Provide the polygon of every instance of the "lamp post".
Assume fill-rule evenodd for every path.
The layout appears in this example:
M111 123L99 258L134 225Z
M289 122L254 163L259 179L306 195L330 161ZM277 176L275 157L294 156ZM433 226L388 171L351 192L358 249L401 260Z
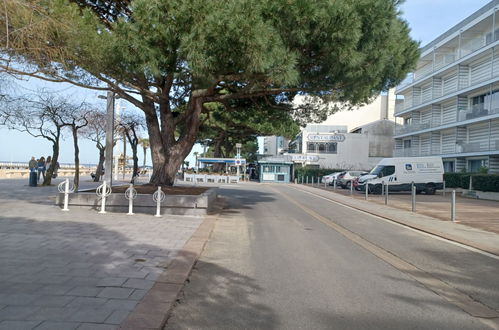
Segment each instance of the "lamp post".
M108 91L106 96L100 95L97 97L107 100L106 107L106 134L105 157L105 164L104 181L108 182L110 186L112 186L113 158L114 136L114 107L115 93L111 91Z
M240 162L241 156L240 152L241 152L242 145L241 143L237 143L236 146L237 152L236 159L240 161L238 162L236 162L237 173L237 177L239 178L240 172Z

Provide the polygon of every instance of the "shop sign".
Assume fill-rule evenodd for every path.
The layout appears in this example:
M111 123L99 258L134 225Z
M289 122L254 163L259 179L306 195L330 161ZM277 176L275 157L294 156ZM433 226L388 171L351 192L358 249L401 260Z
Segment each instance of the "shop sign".
M328 135L316 134L309 134L308 137L308 141L313 142L341 142L345 141L345 135L341 134Z
M319 160L319 156L313 155L294 154L293 156L292 154L292 161L299 162L309 161L312 162L316 162Z

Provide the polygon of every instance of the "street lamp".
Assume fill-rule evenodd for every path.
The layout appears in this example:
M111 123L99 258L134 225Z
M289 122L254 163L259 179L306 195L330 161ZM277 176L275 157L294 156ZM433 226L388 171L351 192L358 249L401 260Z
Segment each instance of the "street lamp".
M241 143L237 143L236 145L237 153L236 158L238 161L236 163L237 172L237 176L239 179L240 171L240 167L241 151L242 145Z
M114 92L108 91L106 96L102 95L98 95L98 98L105 99L107 100L106 107L106 134L105 157L105 165L104 180L109 183L110 186L112 186L112 175L113 171L112 167L113 163L114 132L114 128L115 124L114 119L114 103L116 98L120 96L116 96Z

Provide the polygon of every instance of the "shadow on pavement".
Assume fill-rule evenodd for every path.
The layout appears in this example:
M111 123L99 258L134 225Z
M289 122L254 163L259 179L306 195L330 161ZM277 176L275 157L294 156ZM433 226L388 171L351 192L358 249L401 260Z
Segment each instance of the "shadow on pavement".
M193 270L190 279L187 292L184 291L164 329L168 330L195 329L220 329L220 324L224 324L224 329L273 329L279 326L279 320L273 310L265 305L255 301L258 295L262 293L262 289L255 280L245 275L228 270L215 264L199 260Z

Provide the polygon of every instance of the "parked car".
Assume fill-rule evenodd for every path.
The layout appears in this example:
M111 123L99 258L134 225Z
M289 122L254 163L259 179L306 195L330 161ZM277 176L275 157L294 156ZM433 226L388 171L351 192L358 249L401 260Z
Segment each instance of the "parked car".
M342 187L344 189L350 189L350 186L352 182L353 181L366 172L360 171L348 171L343 175L341 175L338 179L338 185Z
M346 172L335 172L328 175L322 177L322 181L320 182L325 183L331 185L333 185L333 180L338 180L338 177L342 174Z
M358 186L358 190L365 191L365 185L369 182L369 191L375 193L381 193L382 189L382 184L389 184L389 191L411 191L413 183L416 187L416 192L419 193L423 191L427 194L432 195L438 189L442 189L443 185L443 175L444 171L441 157L412 157L402 158L388 158L382 159L374 169L370 173L359 178Z

